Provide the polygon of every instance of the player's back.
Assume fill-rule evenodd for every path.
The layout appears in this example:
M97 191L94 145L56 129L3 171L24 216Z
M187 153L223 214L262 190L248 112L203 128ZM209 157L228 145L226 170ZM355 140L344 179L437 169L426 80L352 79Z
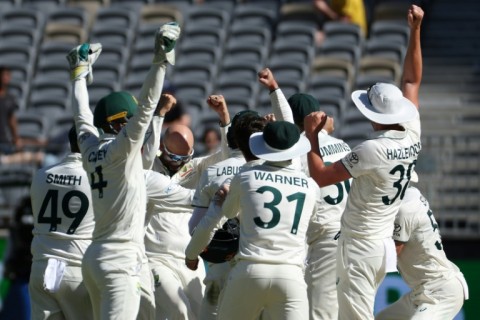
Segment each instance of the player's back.
M329 228L336 228L340 229L340 220L345 208L347 201L352 179L347 180L331 185L322 187L321 192L323 200L319 202L319 206L312 223L308 231L308 239L309 243L315 240L328 223ZM330 165L341 159L348 154L351 150L348 144L341 140L327 134L320 132L318 136L319 142L319 151L326 166ZM305 168L308 173L308 164Z
M245 164L245 160L240 150L233 150L231 157L217 163L208 167L206 171L203 172L196 190L192 205L195 207L199 207L208 208L210 202L214 196L215 192L221 187L225 180L232 177L241 171L241 167Z
M84 167L88 170L92 191L92 195L96 221L93 235L94 239L100 241L119 242L132 241L143 245L142 232L144 225L146 202L145 180L140 149L142 141L136 141L130 138L125 128L117 135L106 134L101 136L99 141L90 145L84 152Z
M32 181L31 190L32 206L34 218L34 238L32 244L33 260L47 259L51 257L66 259L70 264L79 265L86 249L91 242L94 225L94 219L90 185L87 175L82 166L81 156L78 152L67 155L60 163L38 170Z
M408 241L406 241L401 253L398 258L398 267L405 281L413 288L421 284L439 279L449 279L457 274L459 271L458 267L448 260L444 251L438 227L427 200L425 199L417 188L410 187L406 190L405 195L395 221L394 239L402 239L402 237L408 237Z
M342 217L342 231L356 237L374 239L383 239L391 237L393 230L393 222L413 172L421 145L419 135L408 130L402 131L389 130L375 132L373 137L357 146L341 161L354 179L351 188L345 211Z
M268 162L243 171L233 178L230 189L230 194L235 195L240 204L240 225L241 231L238 258L268 263L303 265L305 254L305 244L306 232L312 215L316 207L316 200L319 195L319 189L315 182L303 173L284 163L272 163Z

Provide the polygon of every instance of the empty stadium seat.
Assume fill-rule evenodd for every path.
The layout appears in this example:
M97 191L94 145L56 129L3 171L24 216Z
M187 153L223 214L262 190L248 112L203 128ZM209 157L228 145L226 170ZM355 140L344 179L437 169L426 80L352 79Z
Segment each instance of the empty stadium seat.
M272 37L272 33L270 28L265 26L255 26L253 25L236 23L230 27L229 38L242 43L249 43L249 44L262 46L268 50L271 42Z
M280 39L283 41L287 41L294 45L315 46L315 35L318 29L317 25L313 23L311 24L300 24L295 21L287 21L280 22L277 26L275 36L276 34L276 39Z
M407 47L410 31L408 25L405 21L380 20L372 23L370 31L370 39L375 39L380 40L386 42L392 42L401 44Z
M265 27L272 31L274 30L278 16L276 11L269 8L264 7L260 7L253 4L240 4L235 7L232 16L232 26L236 27L242 25Z
M324 23L323 30L327 39L354 44L358 46L362 46L364 39L360 26L356 24L351 23L347 23L339 21L329 21Z
M312 76L335 78L346 80L350 87L354 84L353 83L355 76L355 69L354 65L350 62L343 59L336 58L335 56L317 56L312 63L311 72Z
M228 25L230 20L230 14L225 10L220 9L222 8L217 8L205 5L206 6L191 6L188 10L186 20L188 21L187 25L191 24L198 26L205 26L225 29Z

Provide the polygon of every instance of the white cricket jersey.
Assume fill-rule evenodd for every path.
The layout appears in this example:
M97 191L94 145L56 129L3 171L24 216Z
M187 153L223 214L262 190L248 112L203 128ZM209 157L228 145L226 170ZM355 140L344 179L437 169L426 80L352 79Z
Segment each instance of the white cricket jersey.
M412 289L420 285L428 285L428 283L439 279L448 280L459 274L460 271L457 266L447 259L445 252L444 252L438 227L428 202L416 187L410 187L406 190L405 195L395 220L393 236L394 240L405 243L401 253L398 257L398 268L404 280Z
M210 201L208 209L195 227L188 245L185 251L186 255L189 259L196 259L201 252L208 246L214 235L216 230L220 226L222 226L227 219L224 214L221 207L215 204L215 202ZM247 169L258 165L263 164L264 160L260 159L256 159L245 163L239 168L240 172ZM230 185L232 176L225 179L222 183L224 182ZM231 217L232 213L229 214Z
M391 238L395 216L399 208L415 166L416 160L421 149L420 134L420 119L419 118L405 126L405 131L399 131L391 130L374 132L370 139L358 145L340 161L354 178L345 209L341 222L341 228L342 234L367 239L382 239Z
M241 151L237 149L231 152L231 157L207 168L202 174L198 185L195 194L192 205L195 207L208 208L212 199L217 191L222 185L226 179L232 177L239 172L241 167L245 164L245 160Z
M147 206L147 224L145 236L145 243L146 253L149 260L154 260L156 256L168 254L180 258L184 258L184 249L189 240L188 225L188 221L191 216L192 206L191 208L194 190L184 188L166 176L160 173L149 170L146 174L146 181L148 201Z
M91 242L94 225L94 219L90 186L87 175L82 166L81 153L70 153L57 164L38 170L33 178L30 191L34 220L33 238L31 249L34 261L55 258L66 261L70 265L80 266L83 255Z
M95 216L95 228L93 233L94 241L121 242L131 242L137 245L143 252L143 236L146 207L146 192L141 150L147 129L151 121L160 96L166 69L166 65L152 65L147 75L138 98L138 107L136 112L122 129L118 135L105 134L99 137L97 129L93 124L93 116L88 103L88 95L85 78L74 82L74 115L84 167L89 175Z
M340 220L346 206L352 178L339 183L321 188L322 197L317 211L308 230L307 237L308 243L312 243L321 235L321 231L327 224L332 227L340 229ZM330 165L346 156L351 150L348 144L342 140L331 136L321 131L318 135L320 153L326 166ZM308 163L302 166L309 176Z
M311 218L316 209L316 200L320 195L320 191L316 183L302 172L295 170L290 161L283 162L269 162L243 170L232 179L229 192L222 207L222 213L228 218L232 218L238 215L240 222L240 240L239 251L235 258L268 263L289 264L304 266L306 233Z
M185 258L185 249L190 239L190 235L188 225L193 210L192 203L194 188L200 179L200 176L207 167L221 160L225 157L226 153L222 152L218 152L212 155L194 158L185 165L174 175L170 178L173 185L181 185L182 187L192 189L189 197L185 197L186 205L180 205L176 203L170 204L166 204L162 207L148 207L148 216L152 217L147 228L145 238L145 248L149 261L153 261L157 255L165 255L183 259ZM162 166L159 167L154 165L154 171L158 170L168 178L168 170ZM162 163L157 159L160 164Z

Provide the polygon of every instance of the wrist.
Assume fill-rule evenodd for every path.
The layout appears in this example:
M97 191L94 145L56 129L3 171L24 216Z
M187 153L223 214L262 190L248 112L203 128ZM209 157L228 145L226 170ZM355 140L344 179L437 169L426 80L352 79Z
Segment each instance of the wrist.
M269 92L270 94L274 92L280 88L277 86L276 86L274 87L269 88Z

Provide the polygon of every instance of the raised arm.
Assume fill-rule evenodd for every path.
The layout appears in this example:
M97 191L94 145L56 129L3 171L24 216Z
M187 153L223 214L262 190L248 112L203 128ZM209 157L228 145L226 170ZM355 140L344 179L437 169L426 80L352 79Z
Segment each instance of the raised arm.
M87 84L91 84L93 80L92 66L98 58L102 50L102 45L98 43L91 44L85 43L72 49L66 57L70 66L70 79L72 82L73 100L72 106L76 129L77 134L79 137L86 133L93 134L94 136L98 136L98 131L93 123L93 114L89 105L89 97L87 89Z
M423 66L422 57L420 35L421 37L421 23L423 19L424 13L422 9L415 5L413 5L409 8L407 17L410 30L410 35L409 42L403 68L403 76L401 84L403 95L411 101L419 108L419 91L422 78L422 70Z
M293 115L290 107L287 100L282 91L279 87L277 82L272 72L269 68L265 68L258 73L258 79L261 85L262 85L269 90L273 113L275 115L275 119L279 121L281 120L290 122L294 123Z
M161 133L165 115L176 105L176 98L169 94L162 94L156 108L153 118L147 131L145 135L145 142L142 151L142 155L143 165L144 169L148 170L152 168L154 161L160 146Z
M145 133L156 109L162 92L167 63L175 65L175 45L180 33L180 27L175 23L167 23L158 29L155 35L155 41L154 56L152 64L140 91L138 98L138 109L135 115L137 121L127 123L126 128L129 138L133 140L140 139L143 141Z
M220 150L221 155L220 159L214 161L208 165L218 162L229 157L229 149L226 137L226 135L230 127L230 116L228 108L227 103L222 95L210 95L207 100L209 107L217 113L219 117L220 130L221 134L221 152Z

